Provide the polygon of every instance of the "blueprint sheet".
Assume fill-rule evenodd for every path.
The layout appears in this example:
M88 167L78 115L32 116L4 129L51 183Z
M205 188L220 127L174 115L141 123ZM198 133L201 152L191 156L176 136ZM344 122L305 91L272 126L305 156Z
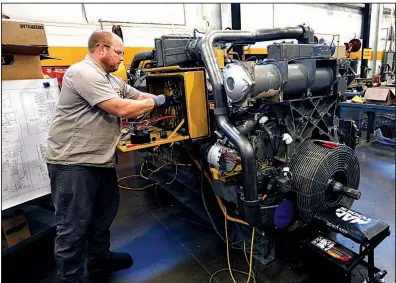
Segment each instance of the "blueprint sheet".
M46 142L49 126L54 116L56 107L59 97L59 91L56 79L47 79L43 80L24 80L2 81L2 94L1 98L2 104L2 150L1 174L2 194L2 210L6 209L50 193L50 189L48 173L45 161ZM48 82L51 87L44 87L43 82Z

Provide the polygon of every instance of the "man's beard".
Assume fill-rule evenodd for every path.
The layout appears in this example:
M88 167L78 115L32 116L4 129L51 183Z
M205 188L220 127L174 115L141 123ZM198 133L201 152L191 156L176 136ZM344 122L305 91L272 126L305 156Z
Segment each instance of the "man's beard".
M109 58L104 57L103 59L102 57L102 64L104 68L104 70L106 73L110 73L114 72L118 70L118 66L116 65L112 65Z

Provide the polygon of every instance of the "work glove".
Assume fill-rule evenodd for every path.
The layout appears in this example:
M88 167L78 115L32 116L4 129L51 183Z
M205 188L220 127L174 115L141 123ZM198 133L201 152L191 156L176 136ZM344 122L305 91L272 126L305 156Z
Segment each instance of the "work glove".
M171 98L170 105L173 106L178 106L182 104L182 98L179 94L179 96L172 96Z
M163 94L158 95L153 97L154 103L154 107L157 108L168 108L172 103L172 98L170 96Z

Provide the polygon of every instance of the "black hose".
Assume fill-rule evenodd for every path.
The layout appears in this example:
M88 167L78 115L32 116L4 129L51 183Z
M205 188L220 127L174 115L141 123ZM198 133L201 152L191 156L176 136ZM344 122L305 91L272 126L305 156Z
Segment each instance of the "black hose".
M137 69L141 61L150 60L152 60L154 57L154 53L153 51L150 51L146 52L142 52L135 54L135 55L131 63L131 67L129 68Z

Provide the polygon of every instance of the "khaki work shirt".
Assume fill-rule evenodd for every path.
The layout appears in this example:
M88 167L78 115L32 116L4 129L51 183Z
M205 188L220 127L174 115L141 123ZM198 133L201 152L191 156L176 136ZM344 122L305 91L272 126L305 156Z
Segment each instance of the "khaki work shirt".
M107 113L95 105L106 100L119 97L123 98L136 99L139 97L139 91L128 85L120 78L105 72L88 54L84 60L69 67L65 73L63 79L60 97L58 102L54 119L50 126L46 154L46 162L53 164L61 164L65 165L74 164L105 167L115 167L115 154L116 146L120 139L121 129L120 119Z

